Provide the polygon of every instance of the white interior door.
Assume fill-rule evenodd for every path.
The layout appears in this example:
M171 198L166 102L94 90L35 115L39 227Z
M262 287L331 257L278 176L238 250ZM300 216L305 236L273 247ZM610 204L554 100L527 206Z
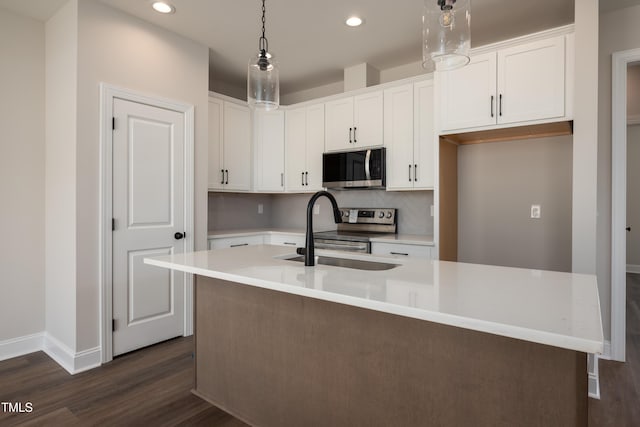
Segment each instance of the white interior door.
M184 334L184 274L143 264L144 257L184 252L185 240L175 233L185 232L184 203L184 148L185 140L184 117L183 113L115 98L113 105L115 127L113 134L113 216L114 220L113 243L113 356Z

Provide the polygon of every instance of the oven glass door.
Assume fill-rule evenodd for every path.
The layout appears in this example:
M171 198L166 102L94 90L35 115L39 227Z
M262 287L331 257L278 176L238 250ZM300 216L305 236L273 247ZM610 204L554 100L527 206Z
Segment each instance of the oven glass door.
M343 240L325 239L318 239L316 238L314 242L315 243L314 247L317 249L323 249L354 252L370 253L370 242L360 242Z

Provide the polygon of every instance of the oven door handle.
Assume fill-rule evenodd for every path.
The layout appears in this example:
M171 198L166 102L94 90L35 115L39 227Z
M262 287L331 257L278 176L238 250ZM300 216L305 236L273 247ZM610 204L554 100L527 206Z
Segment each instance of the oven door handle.
M355 243L351 242L348 244L332 243L322 242L318 242L317 239L314 245L315 249L323 249L344 251L359 252L368 252L368 244L363 242L361 243Z
M371 167L371 151L370 149L366 151L365 162L365 176L367 181L371 181L371 175L370 171Z

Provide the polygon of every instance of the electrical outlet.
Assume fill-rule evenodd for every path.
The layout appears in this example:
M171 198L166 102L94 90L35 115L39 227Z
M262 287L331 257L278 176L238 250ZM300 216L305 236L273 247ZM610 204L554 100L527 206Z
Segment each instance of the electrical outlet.
M541 206L539 205L531 205L531 211L530 218L535 219L540 219L541 217Z
M316 205L314 205L313 213L316 215L319 215L320 211L320 207L317 203Z
M264 208L263 209L263 204L259 203L261 204L258 204L258 214L263 214Z

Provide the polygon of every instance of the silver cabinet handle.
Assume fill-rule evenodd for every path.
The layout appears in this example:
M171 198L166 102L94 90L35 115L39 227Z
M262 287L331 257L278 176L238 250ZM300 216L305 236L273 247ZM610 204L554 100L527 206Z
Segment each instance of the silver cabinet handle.
M499 116L502 116L502 97L503 97L501 93L499 96Z
M225 170L226 174L226 177L225 184L229 184L229 170Z
M306 186L310 185L308 183L308 171L306 171L305 174L305 184Z
M357 143L356 134L357 127L354 127L353 130L353 143Z
M285 186L284 185L284 173L281 173L281 187Z
M222 179L220 183L223 184L224 184L224 169L221 169L221 171Z
M243 244L235 244L229 246L231 247L236 247L247 246L250 244L246 243L241 243Z
M301 175L301 185L304 186L304 172L302 172Z
M290 242L283 242L285 246L286 245L291 245L296 246L296 243Z
M352 129L350 126L349 131L349 143L352 143Z
M407 256L410 254L406 253L392 252L390 252L390 254L395 255Z
M417 168L417 164L414 164L414 182L417 182L418 180Z
M408 167L409 175L408 173L409 177L409 182L413 181L412 180L412 176L411 171L412 173L412 168L411 163Z

